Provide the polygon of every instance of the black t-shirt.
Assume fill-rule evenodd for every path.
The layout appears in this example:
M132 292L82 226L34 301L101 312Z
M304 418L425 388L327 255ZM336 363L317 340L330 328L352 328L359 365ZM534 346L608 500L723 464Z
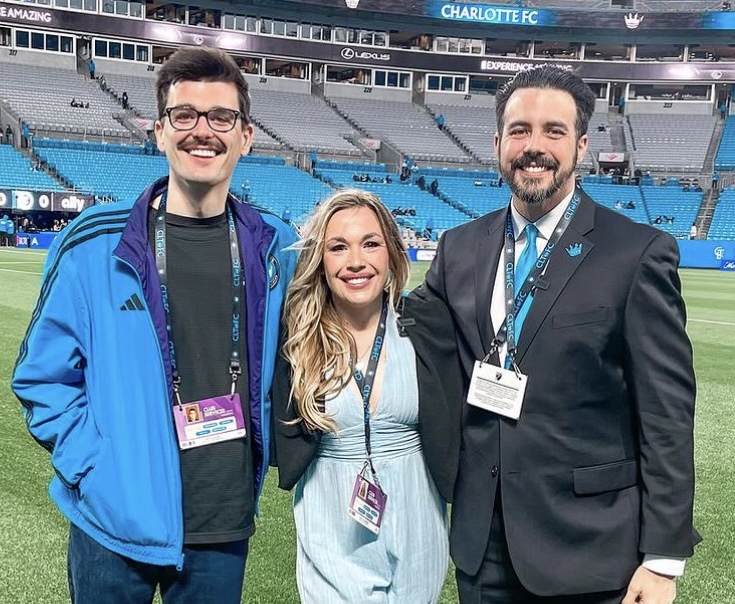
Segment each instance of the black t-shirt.
M232 323L232 273L226 213L206 220L166 214L167 277L173 337L177 365L181 380L180 389L181 400L185 403L230 393L231 388L230 363ZM247 433L247 437L180 451L185 539L186 544L224 543L248 538L253 534L255 509L253 455L251 449L245 320L241 320L240 357L243 362L237 388L242 401ZM154 242L154 218L157 210L151 209L149 213L149 241ZM243 303L240 316L245 318L245 307Z

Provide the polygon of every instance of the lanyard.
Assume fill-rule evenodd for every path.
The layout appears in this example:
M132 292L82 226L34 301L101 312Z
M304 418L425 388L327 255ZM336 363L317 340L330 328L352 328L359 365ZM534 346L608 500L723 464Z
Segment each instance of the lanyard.
M354 377L362 396L364 415L364 424L365 444L367 455L366 465L370 466L371 472L375 481L377 486L380 486L371 456L372 452L370 434L370 397L385 336L388 302L384 301L379 322L374 339L365 375L359 370L355 370Z
M552 235L538 258L536 263L515 297L513 294L515 286L515 239L510 209L506 217L504 253L505 293L505 304L508 311L506 317L492 342L488 353L482 361L486 362L496 352L500 349L507 339L507 353L515 367L516 346L515 333L515 319L527 298L531 294L538 280L548 263L555 247L569 225L580 203L580 197L575 193L572 197L566 210L556 225Z
M166 219L166 210L167 192L163 192L156 215L154 233L155 239L155 250L156 266L159 278L169 344L169 353L172 372L174 393L177 404L182 405L179 391L181 380L177 365L171 320L167 278ZM228 204L226 210L228 226L232 272L232 319L230 365L230 372L232 380L231 395L235 393L236 383L241 371L239 347L240 333L240 317L241 303L240 292L243 278L237 234L233 214Z

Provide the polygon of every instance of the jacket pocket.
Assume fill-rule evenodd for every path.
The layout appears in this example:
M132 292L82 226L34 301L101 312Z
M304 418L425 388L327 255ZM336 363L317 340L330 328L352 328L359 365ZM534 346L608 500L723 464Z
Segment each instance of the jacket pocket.
M552 327L556 329L600 322L606 320L608 313L608 307L600 307L589 311L578 313L563 313L557 314L552 317Z
M92 466L88 473L83 477L77 486L82 499L85 499L90 492L94 491L99 478L104 473L104 469L109 453L109 439L102 438L99 450ZM102 472L99 468L103 468Z
M637 485L638 479L638 462L635 458L621 461L573 469L574 492L578 495L587 495L620 490Z

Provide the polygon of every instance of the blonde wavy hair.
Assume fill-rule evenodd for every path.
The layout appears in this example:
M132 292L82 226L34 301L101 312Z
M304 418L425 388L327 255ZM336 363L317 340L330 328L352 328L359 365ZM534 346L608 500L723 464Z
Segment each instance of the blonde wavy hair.
M288 289L285 306L286 341L282 352L292 368L290 400L295 406L297 418L294 423L303 422L308 430L316 432L335 431L335 422L325 411L324 401L337 395L351 379L356 352L355 343L334 306L323 265L327 225L334 214L343 210L365 207L374 213L380 225L388 253L389 269L385 289L394 309L397 305L408 278L410 269L406 248L394 218L378 197L366 191L355 189L343 189L324 200L317 206L302 231L301 251L294 275Z

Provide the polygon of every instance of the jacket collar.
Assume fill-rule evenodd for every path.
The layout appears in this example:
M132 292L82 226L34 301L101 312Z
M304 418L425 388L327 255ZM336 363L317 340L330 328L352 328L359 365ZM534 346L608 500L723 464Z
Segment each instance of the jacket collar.
M140 274L145 272L149 247L148 238L148 211L152 202L166 191L168 187L168 177L163 177L152 184L141 194L134 204L119 243L114 252L116 256L127 262ZM264 222L260 216L259 212L249 205L241 202L230 194L228 201L233 212L238 229L238 236L241 243L248 237L256 241L263 240L270 242L275 234L275 229Z

